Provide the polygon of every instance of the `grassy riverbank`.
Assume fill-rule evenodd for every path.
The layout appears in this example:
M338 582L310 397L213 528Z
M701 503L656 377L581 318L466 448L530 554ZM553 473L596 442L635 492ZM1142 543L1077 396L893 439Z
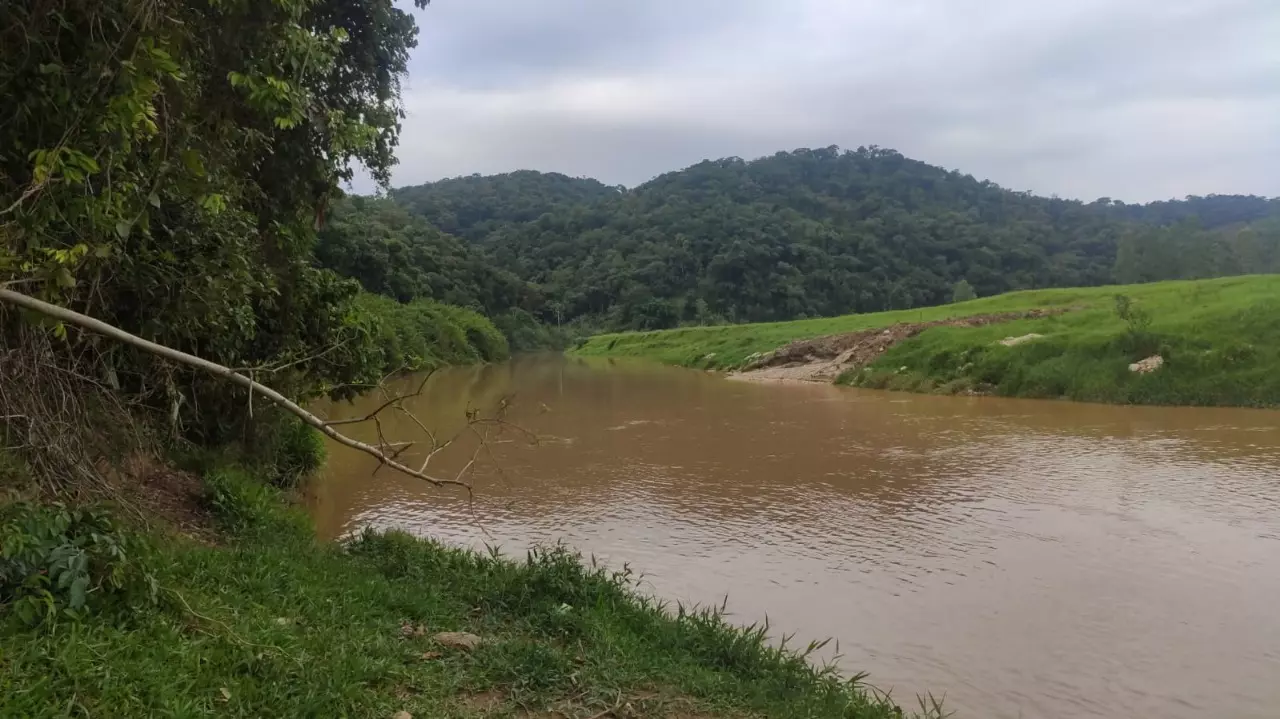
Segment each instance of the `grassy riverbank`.
M668 331L594 336L576 351L580 355L640 357L685 366L718 369L737 369L753 354L767 352L795 340L914 322L1041 308L1072 308L1064 314L979 327L934 327L889 349L872 364L842 377L843 383L900 390L950 392L979 391L1011 396L1064 398L1117 403L1266 406L1280 405L1280 321L1280 276L1269 275L1135 285L1018 292L940 307L779 323L681 329ZM1127 365L1155 353L1164 357L1164 367L1147 375L1130 372ZM1138 319L1126 322L1117 312L1116 295L1130 297ZM1013 347L1000 346L1000 339L1036 333L1044 336Z
M224 717L391 716L404 710L416 717L591 717L612 709L612 717L895 717L896 707L868 695L861 686L814 669L799 656L768 647L760 631L735 629L714 614L666 611L632 592L632 577L592 567L566 551L549 551L509 560L460 551L400 534L368 534L344 546L316 543L304 516L283 506L280 495L242 473L223 469L208 474L203 499L214 523L202 541L147 532L145 545L126 541L115 560L101 551L132 532L95 517L26 505L0 506L0 529L8 551L66 542L86 550L93 581L78 619L62 611L78 590L49 584L49 608L35 584L21 590L22 577L5 576L0 584L0 716ZM470 631L486 641L471 651L442 646L432 636L441 631ZM30 604L44 620L24 617Z

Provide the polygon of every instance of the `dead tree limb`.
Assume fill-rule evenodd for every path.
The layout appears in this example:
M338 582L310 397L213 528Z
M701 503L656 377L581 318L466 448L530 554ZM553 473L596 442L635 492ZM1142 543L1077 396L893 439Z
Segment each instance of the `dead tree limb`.
M462 487L471 493L471 485L459 477L450 479L432 476L404 465L378 447L349 437L333 429L332 423L320 418L273 389L225 366L139 337L114 326L88 316L6 288L0 288L0 300L103 336L163 358L198 369L242 387L265 398L340 444L372 456L380 463L404 474L430 483L438 487L449 485ZM375 413L364 419L374 418Z

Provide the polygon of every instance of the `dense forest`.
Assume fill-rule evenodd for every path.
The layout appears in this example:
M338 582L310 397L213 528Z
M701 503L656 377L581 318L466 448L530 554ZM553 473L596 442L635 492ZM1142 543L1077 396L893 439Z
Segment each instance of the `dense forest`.
M678 325L779 320L925 306L1019 289L1204 277L1280 270L1280 200L1246 196L1212 196L1134 205L1103 198L1089 203L1016 192L876 147L845 151L834 147L783 152L753 161L731 158L703 162L629 190L590 180L526 171L487 177L463 177L392 191L390 200L355 200L324 235L321 262L365 283L365 288L399 297L427 297L466 304L490 313L520 310L549 325L578 324L583 330L664 328ZM345 227L379 225L387 228L374 233ZM462 285L477 288L470 296L458 293Z
M562 346L565 340L531 313L545 304L541 290L491 261L478 247L445 233L392 200L357 196L336 204L324 228L318 234L315 250L315 261L325 269L355 280L366 290L405 303L427 300L470 308L489 317L516 351Z
M293 399L353 392L398 369L505 357L508 348L502 334L477 312L432 301L436 295L482 310L506 289L484 260L474 270L457 242L442 251L452 271L465 272L466 288L424 295L391 283L368 285L408 302L403 304L362 293L360 283L317 265L318 231L358 167L387 187L403 114L398 91L417 32L413 17L390 0L279 0L269 3L191 3L174 0L113 0L101 2L0 3L0 82L6 101L0 109L0 287L92 317L142 339L234 368L253 371ZM264 408L252 412L244 390L230 391L222 379L51 320L16 311L9 300L0 310L0 430L22 437L35 465L63 466L77 455L74 449L135 417L146 417L159 434L206 445L246 436L272 419ZM433 278L425 257L409 258Z
M443 231L471 241L483 240L490 232L506 224L532 221L553 210L566 205L588 203L621 195L626 188L609 186L588 178L572 178L562 174L526 170L491 176L471 175L433 184L395 189L391 195L413 213L427 218Z

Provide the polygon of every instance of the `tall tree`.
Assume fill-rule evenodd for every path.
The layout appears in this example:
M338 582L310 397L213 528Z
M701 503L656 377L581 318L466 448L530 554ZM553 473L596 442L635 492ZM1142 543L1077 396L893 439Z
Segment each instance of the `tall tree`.
M0 86L5 89L0 132L0 283L17 282L37 295L92 314L129 332L234 367L312 356L323 348L342 347L276 378L304 393L328 382L351 381L371 370L351 321L350 301L358 287L311 263L315 228L358 163L383 185L389 180L402 112L398 86L417 33L411 16L389 0L17 0L0 4ZM200 378L144 355L97 349L95 355L124 387L216 422L226 392L203 392ZM95 340L86 336L58 349L66 358L83 357ZM20 345L20 324L9 314L4 336L6 347Z

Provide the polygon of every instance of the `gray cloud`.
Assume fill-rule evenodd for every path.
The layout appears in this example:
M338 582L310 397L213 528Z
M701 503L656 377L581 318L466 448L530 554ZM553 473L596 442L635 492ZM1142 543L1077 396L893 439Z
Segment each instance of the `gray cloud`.
M1107 196L1134 201L1216 192L1280 195L1280 2L1268 0L658 0L438 0L417 15L422 31L405 94L408 111L395 183L412 184L454 175L530 168L596 177L608 183L632 185L711 156L753 157L796 147L880 145L1014 188L1086 199Z

